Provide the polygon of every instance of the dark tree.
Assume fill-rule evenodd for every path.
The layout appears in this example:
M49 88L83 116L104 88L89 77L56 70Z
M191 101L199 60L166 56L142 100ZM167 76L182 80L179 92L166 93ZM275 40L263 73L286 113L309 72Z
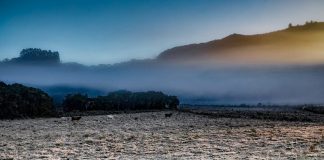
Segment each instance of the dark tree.
M288 28L292 28L293 27L292 23L289 23Z
M38 89L24 86L20 84L7 85L0 81L0 119L17 118L27 118L52 116L55 114L52 97L50 97L44 92Z
M48 65L59 64L60 62L60 57L58 52L49 50L44 50L37 48L26 48L28 49L24 49L20 52L20 56L16 58L14 58L10 60L2 61L6 63L27 64L44 64Z
M78 111L93 110L138 110L161 109L176 109L179 104L179 99L175 96L170 96L166 95L161 92L156 92L152 91L146 92L139 92L119 91L115 91L117 92L112 92L105 96L99 96L95 98L89 98L85 95L78 94L65 96L66 97L63 103L64 110L67 111L80 110Z
M173 109L177 109L179 105L180 101L179 100L176 96L169 96L168 98L168 102L167 102L169 106L169 108Z
M87 95L77 94L70 94L66 96L63 102L63 107L64 111L68 111L67 112L76 110L80 111L84 111L87 110L87 105L89 101L89 99Z

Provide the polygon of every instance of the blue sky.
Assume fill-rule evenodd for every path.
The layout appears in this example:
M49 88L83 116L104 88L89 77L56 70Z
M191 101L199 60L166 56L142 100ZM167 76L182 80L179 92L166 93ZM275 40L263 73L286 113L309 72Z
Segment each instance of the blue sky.
M250 34L261 33L286 28L289 22L302 24L308 20L324 21L324 1L320 0L100 0L0 0L0 59L16 57L21 49L32 47L59 51L64 62L77 62L90 65L95 64L109 64L134 59L153 58L164 50L175 46L193 43L199 43L221 38L232 33Z

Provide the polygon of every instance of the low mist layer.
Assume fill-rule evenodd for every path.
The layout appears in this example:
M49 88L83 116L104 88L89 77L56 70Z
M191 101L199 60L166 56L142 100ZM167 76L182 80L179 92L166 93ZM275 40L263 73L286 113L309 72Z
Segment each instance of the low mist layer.
M152 65L140 67L130 66L109 67L105 68L73 67L66 65L62 65L54 67L14 66L1 67L0 71L1 73L0 79L9 82L16 82L44 88L59 86L76 87L82 87L100 91L103 93L115 90L124 89L135 91L141 91L156 90L179 96L182 103L203 103L207 104L224 103L317 103L323 103L324 89L323 85L324 77L324 66L282 67L244 68L239 69L235 68L210 69L204 68L193 68L177 66L160 65ZM94 92L99 94L101 92Z
M49 93L62 99L61 95L73 92L85 92L92 96L103 95L110 91L120 90L141 91L147 91L154 90L178 96L182 103L201 104L234 104L245 103L254 104L258 103L285 104L324 103L324 66L323 45L321 44L324 40L324 23L312 22L301 26L291 26L287 29L280 31L259 35L246 36L234 34L223 39L200 44L177 47L163 52L156 59L148 60L136 60L113 65L86 66L75 63L61 63L58 52L47 51L36 49L26 49L21 52L19 57L1 62L0 67L0 80L9 83L15 82L42 88Z

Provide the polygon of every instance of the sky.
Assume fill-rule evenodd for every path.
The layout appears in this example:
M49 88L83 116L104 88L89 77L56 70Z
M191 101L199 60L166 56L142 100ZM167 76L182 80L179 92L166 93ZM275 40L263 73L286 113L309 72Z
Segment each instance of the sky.
M319 0L0 0L0 59L17 57L22 48L38 48L59 51L63 62L76 62L89 65L102 64L111 64L136 59L154 58L163 51L176 46L194 43L199 43L222 38L232 33L249 34L263 33L286 28L289 23L302 24L309 20L324 21L324 0Z

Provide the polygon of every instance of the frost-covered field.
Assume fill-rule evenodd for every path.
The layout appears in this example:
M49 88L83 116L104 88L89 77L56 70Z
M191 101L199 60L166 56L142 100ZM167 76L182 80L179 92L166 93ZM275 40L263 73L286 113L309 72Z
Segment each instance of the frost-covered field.
M320 159L324 158L324 123L287 122L245 119L215 118L195 114L172 111L163 111L159 112L152 112L83 117L79 122L73 122L68 118L35 119L23 120L8 120L0 121L0 159L174 159L261 159L259 158L267 159L308 158ZM165 117L165 113L174 113L169 119Z

